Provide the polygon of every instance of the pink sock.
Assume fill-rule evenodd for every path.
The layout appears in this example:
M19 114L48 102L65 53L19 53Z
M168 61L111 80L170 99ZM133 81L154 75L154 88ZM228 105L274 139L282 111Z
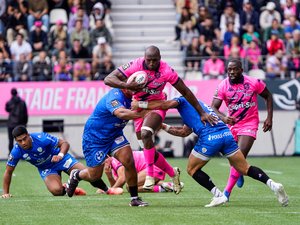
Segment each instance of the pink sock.
M173 176L175 175L173 167L168 163L162 154L158 152L158 158L155 163L155 167L156 166L162 170L166 173L171 177L175 177Z
M145 161L147 165L147 175L153 177L154 177L154 163L155 153L156 151L154 147L150 149L145 149L145 147L143 151L144 153Z
M155 193L160 192L160 186L159 185L155 185L153 188L153 192L157 192Z
M231 167L230 172L229 178L228 179L227 186L225 188L226 191L230 193L231 193L234 186L239 178L241 174L233 167Z

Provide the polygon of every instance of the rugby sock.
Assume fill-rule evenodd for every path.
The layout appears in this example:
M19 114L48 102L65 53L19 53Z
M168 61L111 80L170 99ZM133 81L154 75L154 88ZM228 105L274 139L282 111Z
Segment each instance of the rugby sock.
M198 169L192 176L195 181L198 182L198 183L209 191L212 192L212 191L215 187L214 183L213 183L208 175L200 169Z
M144 154L145 160L147 167L147 175L153 177L154 177L154 163L155 153L156 151L154 147L150 149L148 149L144 148Z
M175 175L174 169L173 168L167 161L162 154L158 152L158 157L155 162L155 166L156 166L162 170L166 173L171 177L174 177Z
M99 188L106 192L108 191L108 187L107 186L101 178L99 180L92 182L90 182L91 185L97 188Z
M234 186L239 178L241 174L233 167L231 167L230 172L230 173L227 183L226 188L225 186L225 191L228 191L226 192L231 193Z
M63 186L62 196L64 196L66 193L66 188Z
M263 171L259 168L254 166L250 166L248 170L247 175L252 178L260 181L266 184L271 188L272 187L268 185L267 181L271 179L266 175L264 171ZM268 183L271 185L270 183L273 183L271 182Z
M138 196L138 189L137 185L133 186L129 186L128 188L130 193L131 199L136 199Z

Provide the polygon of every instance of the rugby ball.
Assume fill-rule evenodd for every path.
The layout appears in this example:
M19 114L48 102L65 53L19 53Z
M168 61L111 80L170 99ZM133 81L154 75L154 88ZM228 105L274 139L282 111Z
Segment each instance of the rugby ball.
M148 77L146 72L144 71L138 71L129 76L128 81L127 79L127 83L130 83L134 81L139 84L144 84L145 86L148 80Z

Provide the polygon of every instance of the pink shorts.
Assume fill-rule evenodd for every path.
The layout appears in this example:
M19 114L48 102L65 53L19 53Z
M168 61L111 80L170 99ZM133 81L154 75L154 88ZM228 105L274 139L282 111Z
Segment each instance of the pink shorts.
M234 126L230 127L231 132L235 140L238 142L238 136L250 136L256 139L257 132L258 130L258 126L247 124L243 124L239 126Z
M140 132L141 130L141 128L143 124L144 118L139 118L134 120L135 132ZM150 111L153 112L159 115L162 119L162 121L164 121L166 114L166 110L154 110Z

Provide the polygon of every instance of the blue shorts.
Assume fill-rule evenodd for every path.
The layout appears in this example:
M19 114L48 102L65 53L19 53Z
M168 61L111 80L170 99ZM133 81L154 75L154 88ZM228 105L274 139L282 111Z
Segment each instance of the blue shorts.
M99 143L92 140L89 140L83 139L82 143L83 151L87 166L90 167L94 167L98 166L102 164L106 158L107 154L113 155L115 151L116 151L121 148L126 146L130 144L129 143L125 136L122 134L122 135L117 137L112 141L111 142Z
M61 171L68 172L75 164L79 163L78 162L74 157L67 153L63 158L62 160L54 164L51 168L43 169L38 168L38 170L42 179L45 180L46 177L50 175L55 174L61 176Z
M227 129L223 129L225 130L222 130L204 135L200 138L194 147L193 154L195 156L202 159L203 160L208 161L210 158L218 153L222 153L224 156L228 157L234 154L239 148L236 142L233 137L232 133Z

